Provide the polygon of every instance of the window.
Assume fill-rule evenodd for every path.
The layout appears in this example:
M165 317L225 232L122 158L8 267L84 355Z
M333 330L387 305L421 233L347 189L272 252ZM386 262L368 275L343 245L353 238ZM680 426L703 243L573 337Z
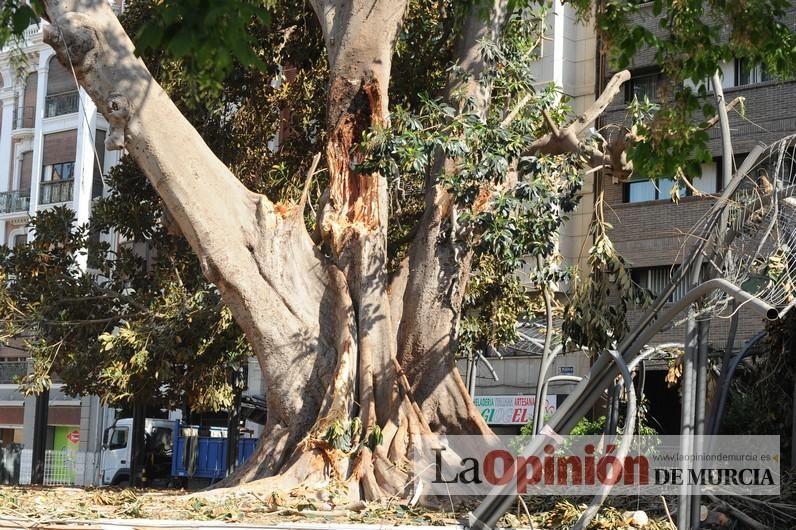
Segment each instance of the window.
M18 248L24 246L27 242L27 234L23 233L21 234L17 234L14 236L13 243L13 248Z
M42 181L46 182L57 181L70 180L74 178L74 161L63 162L46 166L43 169Z
M735 86L741 86L766 82L773 79L766 66L759 64L751 64L748 59L735 59Z
M671 199L671 191L674 184L674 180L667 178L653 179L634 180L624 184L623 202L630 203ZM717 157L711 163L701 165L701 176L692 179L691 184L699 191L706 194L716 194L722 189L721 158ZM679 183L679 197L692 196L693 192L685 184Z
M630 181L624 184L624 193L623 202L628 203L662 200L670 200L674 181L668 178L652 179ZM686 190L684 186L679 186L678 194L682 197L686 195Z
M125 448L127 446L128 432L128 427L121 427L119 428L115 428L112 432L108 446L108 449L112 450Z
M74 168L74 162L70 161L44 166L42 174L42 183L40 187L40 196L39 200L40 204L51 204L71 201L73 192Z
M625 103L631 103L636 97L639 101L643 101L646 97L649 101L656 101L663 76L658 72L644 74L634 74L631 78L625 85Z
M68 114L77 113L79 109L79 91L70 91L64 93L47 95L45 101L45 118L54 117ZM69 79L69 82L74 83L72 79Z
M673 276L677 274L680 265L671 266L670 265L645 268L637 268L631 270L631 275L634 281L639 285L649 290L656 297L665 290ZM681 299L687 292L687 283L681 282L670 297L668 302L675 302Z
M723 188L723 183L725 180L722 174L722 157L715 157L711 163L701 165L701 175L697 177L692 178L691 183L698 191L707 194L715 194L720 192ZM694 194L689 190L688 195Z
M103 171L105 156L105 145L106 132L98 129L95 136L95 151L97 155L94 158L93 170L92 189L91 198L95 199L102 196L104 187L103 178Z

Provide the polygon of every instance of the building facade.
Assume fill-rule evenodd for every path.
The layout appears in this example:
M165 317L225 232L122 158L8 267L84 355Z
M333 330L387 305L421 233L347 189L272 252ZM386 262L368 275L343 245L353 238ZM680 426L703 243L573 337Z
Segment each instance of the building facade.
M656 294L665 287L672 273L688 253L694 241L689 236L732 176L722 174L722 154L720 130L717 125L709 130L709 146L713 159L711 163L702 165L702 176L694 179L692 185L704 195L698 196L683 185L679 186L679 204L671 201L672 176L633 174L627 183L607 177L604 186L607 221L613 225L610 236L617 249L626 260L636 281ZM723 92L727 103L741 96L745 102L745 115L738 112L739 106L729 112L734 161L732 166L737 167L755 145L771 143L796 132L796 108L785 103L796 101L796 79L774 79L762 65L749 64L746 60L737 59L720 65ZM636 56L631 68L632 78L608 108L601 124L628 124L627 105L635 98L659 101L667 92L668 81L654 61L654 50L645 49ZM761 318L741 309L736 348L762 328ZM730 318L715 318L710 325L710 343L717 349L724 349ZM638 17L639 22L649 30L663 32L650 5L642 7ZM684 332L681 326L659 334L655 339L659 342L683 342ZM796 27L796 7L791 7L784 22L792 28ZM601 81L607 83L612 72L608 71ZM672 301L686 294L676 291ZM637 319L642 311L636 310L631 320ZM708 101L715 103L714 95L708 94Z
M57 61L51 48L42 42L42 25L32 25L25 32L22 40L0 50L0 100L2 107L0 114L0 242L12 249L35 237L27 225L29 219L38 212L56 205L65 205L75 212L78 225L88 223L93 200L104 192L102 177L119 158L118 152L105 152L104 141L108 125L86 93L77 87L73 73ZM69 397L62 392L61 385L55 383L50 393L46 447L55 458L50 464L50 476L44 480L82 484L95 484L98 465L96 459L101 445L102 427L113 414L94 397ZM14 380L28 372L28 355L19 341L0 348L0 444L8 457L3 459L2 481L29 481L35 407L35 398L21 395Z
M714 160L702 166L702 175L691 182L699 194L678 185L679 203L672 202L671 194L674 183L671 175L632 175L628 181L604 177L605 218L613 227L609 234L618 252L624 257L635 281L656 295L666 287L672 275L687 256L696 240L691 235L733 175L722 175L722 152L720 128L716 126L709 130L709 148ZM738 106L729 112L734 168L738 167L753 147L759 144L767 145L796 132L796 79L775 79L764 66L737 59L720 65L722 87L727 103L742 96L745 102L745 115L740 114ZM634 59L631 69L632 77L607 109L600 124L629 124L627 105L635 98L662 102L674 82L666 78L654 60L654 49L643 49ZM669 361L661 360L648 366L646 389L652 421L664 432L679 432L680 400L677 387L671 387L665 380ZM762 318L742 306L738 311L738 326L733 349L738 350L765 326ZM726 348L731 319L729 309L709 321L709 350L720 355ZM659 34L667 30L659 25L659 16L653 16L651 3L642 7L637 15L639 24ZM652 342L683 344L685 337L685 324L659 332ZM796 28L796 8L792 4L783 22L791 28ZM631 328L642 316L644 310L635 307L629 315ZM597 74L604 87L613 72L604 68ZM678 289L669 300L670 304L684 296L686 291ZM712 91L707 97L709 102L716 103Z
M538 62L534 64L533 75L536 86L542 87L554 83L568 99L575 115L579 115L589 107L596 99L597 36L592 25L580 23L573 7L558 0L554 0L546 20L547 30L540 45ZM583 246L588 237L588 230L593 214L593 175L588 172L585 176L579 205L562 228L559 243L559 251L566 265L575 265L586 266L586 252L588 247Z

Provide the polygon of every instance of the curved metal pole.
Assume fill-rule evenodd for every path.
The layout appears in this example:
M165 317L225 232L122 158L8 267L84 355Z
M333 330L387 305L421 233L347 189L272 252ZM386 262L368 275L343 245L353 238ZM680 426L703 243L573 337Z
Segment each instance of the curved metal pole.
M705 408L707 397L708 331L708 321L698 321L697 325L698 341L697 345L696 384L694 394L694 421L693 432L695 436L692 441L692 446L694 453L699 454L703 452L703 436L705 432ZM694 487L690 499L692 508L691 515L691 525L697 530L700 525L701 491L700 487ZM701 468L701 462L697 462L697 473Z
M539 434L544 426L543 424L543 419L542 412L544 408L542 404L546 395L549 383L554 382L565 382L580 383L583 377L566 375L560 375L556 376L553 376L543 381L541 385L538 384L539 391L537 394L537 400L535 404L534 425L540 425L538 429L534 426L534 433ZM540 403L539 395L544 396Z
M722 366L722 374L727 374L720 387L720 393L717 402L716 412L712 421L709 434L718 434L723 417L726 404L734 374L741 361L750 354L753 347L768 334L763 330L757 334L745 344L738 354L732 357L726 366Z
M664 310L649 326L639 333L632 342L623 341L622 346L619 350L626 362L632 362L632 358L653 338L661 328L672 320L693 302L715 290L722 290L740 302L746 304L753 310L773 320L779 315L776 309L723 279L713 279L705 282L690 291L681 299ZM595 362L589 374L582 380L547 423L550 428L559 433L568 433L578 420L582 418L616 374L616 369L609 355L600 355ZM494 528L499 517L507 511L516 497L513 493L513 485L508 485L494 488L475 510L468 515L470 527L480 530ZM524 457L540 453L545 443L550 443L542 436L535 436L523 450Z
M616 457L619 462L623 462L629 451L635 430L636 416L637 412L636 395L631 374L625 361L618 352L612 350L608 352L613 358L622 375L628 395L624 429L621 439L619 447L616 453ZM595 496L587 509L583 513L572 530L582 530L586 529L593 518L598 512L600 507L612 488L611 484L603 484L598 492ZM617 395L619 391L617 388Z
M632 342L656 319L659 313L668 302L678 286L688 275L691 267L696 259L701 253L707 244L707 238L703 237L697 241L687 261L678 268L676 276L671 279L666 289L662 291L642 318L623 342ZM721 195L716 201L707 215L707 219L704 225L703 235L709 233L722 218L730 198L747 174L752 168L765 149L760 145L755 145L744 160L734 176L728 183ZM621 345L617 350L622 351Z
M533 433L538 435L542 427L543 419L543 402L546 396L547 382L547 373L554 360L563 350L563 346L559 346L551 352L547 356L543 355L540 366L539 377L537 381L537 386L536 399L534 407L533 426ZM578 382L581 380L578 377Z
M497 382L500 380L496 372L487 357L486 358L480 350L477 353L478 358L484 363L492 376L494 381Z
M608 413L606 419L606 423L604 431L605 435L613 435L617 433L619 414L620 403L621 385L617 382L614 383L610 388L609 394L610 398Z
M638 383L638 405L637 403L638 415L640 416L641 412L641 407L644 396L645 389L646 383L646 363L643 359L639 362ZM640 432L640 418L641 417L637 417L637 422L639 425L639 434Z
M733 300L730 306L731 316L730 326L729 328L722 361L722 366L727 366L733 354L740 314L737 310L737 303Z
M683 348L683 343L671 342L669 343L665 343L659 344L654 347L649 347L647 350L643 351L628 363L628 367L631 372L641 363L649 358L649 357L665 348Z
M683 407L681 419L681 454L699 453L702 449L702 439L700 435L704 434L705 407L707 379L707 346L708 322L701 321L695 322L697 306L692 306L689 310L682 383ZM732 170L732 143L729 120L720 76L718 70L713 73L712 84L719 114L722 146L723 175L729 175ZM681 490L678 514L678 527L683 530L700 527L700 488L692 487L684 486ZM692 286L699 284L704 256L700 251L692 270ZM726 219L729 211L724 207L717 226L718 232L715 239L723 241L726 230ZM687 472L684 461L683 473Z

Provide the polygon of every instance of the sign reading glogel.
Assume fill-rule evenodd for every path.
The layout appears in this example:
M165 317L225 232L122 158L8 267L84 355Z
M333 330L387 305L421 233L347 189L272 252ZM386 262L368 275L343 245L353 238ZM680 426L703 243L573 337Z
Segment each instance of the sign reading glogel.
M498 425L524 425L533 419L535 403L535 396L520 396L478 396L474 398L474 402L487 424ZM547 395L545 400L544 415L551 415L556 411L557 399L556 395Z

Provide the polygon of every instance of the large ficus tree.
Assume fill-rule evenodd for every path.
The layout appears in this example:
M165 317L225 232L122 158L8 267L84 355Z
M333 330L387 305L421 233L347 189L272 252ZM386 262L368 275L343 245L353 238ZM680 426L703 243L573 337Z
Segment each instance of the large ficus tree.
M227 484L268 477L267 487L282 487L332 476L351 485L350 494L370 499L405 493L412 479L405 463L413 435L430 432L486 434L490 431L473 405L454 365L457 331L468 282L475 268L518 267L524 254L541 257L537 279L546 285L560 277L543 260L554 256L554 237L565 213L574 207L583 166L605 166L622 173L633 169L622 149L654 140L669 156L670 164L693 158L699 147L669 142L654 130L635 127L613 144L583 136L630 75L620 71L585 115L568 118L550 94L535 94L525 64L535 37L527 2L503 0L451 3L460 16L445 19L451 66L437 93L415 100L415 110L390 109L390 92L393 56L408 0L311 0L325 43L327 70L323 191L317 198L306 190L296 201L276 201L250 190L220 161L152 76L105 0L42 0L46 39L110 123L107 148L127 150L160 196L169 215L198 258L204 277L215 285L258 358L267 386L268 422L256 453ZM669 41L632 27L629 17L636 2L573 1L581 15L594 15L606 43L619 45L628 59L641 44L657 45L669 74L701 78L711 74L719 61L738 51L757 60L756 51L721 42L721 19L701 27L702 2L655 2L656 11L668 6L673 32ZM736 42L756 42L771 50L792 37L788 29L758 24L779 15L785 3L757 1L754 23L746 24L744 13L719 0L708 3L727 12ZM182 29L173 11L146 37L152 42L174 40L182 57L206 51L207 42L190 38L191 24ZM406 190L416 213L397 252L387 242L396 217L397 189ZM246 61L246 24L224 23L221 42ZM231 61L207 53L224 70ZM196 21L195 9L213 3L187 2ZM215 5L214 21L227 20ZM166 12L181 2L163 2ZM236 0L228 9L252 3ZM782 59L780 68L794 64Z

